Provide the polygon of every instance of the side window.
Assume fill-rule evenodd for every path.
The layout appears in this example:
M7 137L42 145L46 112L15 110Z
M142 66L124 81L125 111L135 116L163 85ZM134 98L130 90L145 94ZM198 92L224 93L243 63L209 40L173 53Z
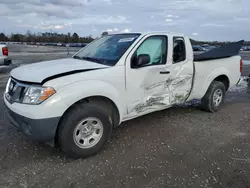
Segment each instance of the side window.
M148 38L147 38L138 48L133 56L133 60L134 60L140 55L145 54L149 55L150 59L149 63L143 66L157 65L166 64L167 46L167 37L165 36L152 36Z
M186 51L184 39L181 37L176 37L174 38L173 47L173 62L176 63L183 61L186 59Z

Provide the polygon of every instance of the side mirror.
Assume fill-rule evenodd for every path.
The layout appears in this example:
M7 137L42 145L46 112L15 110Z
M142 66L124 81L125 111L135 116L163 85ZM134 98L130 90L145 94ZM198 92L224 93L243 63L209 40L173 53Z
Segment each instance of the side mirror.
M136 68L141 67L148 64L149 62L150 64L150 56L147 54L142 54L138 55L139 56L133 58L132 63L132 68Z

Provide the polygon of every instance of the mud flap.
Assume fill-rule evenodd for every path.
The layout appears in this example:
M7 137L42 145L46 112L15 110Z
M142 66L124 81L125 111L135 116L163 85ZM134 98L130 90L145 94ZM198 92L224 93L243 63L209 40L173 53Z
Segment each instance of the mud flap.
M241 77L238 81L236 85L237 86L241 86L243 82L247 82L249 86L250 84L250 75L247 77Z
M244 80L245 80L242 76L238 81L236 85L236 86L240 86L241 84Z

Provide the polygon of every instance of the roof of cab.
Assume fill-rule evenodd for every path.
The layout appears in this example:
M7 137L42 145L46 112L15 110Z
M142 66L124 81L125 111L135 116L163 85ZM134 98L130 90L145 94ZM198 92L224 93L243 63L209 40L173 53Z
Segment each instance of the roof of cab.
M160 35L164 34L165 35L177 36L184 37L184 34L180 33L173 32L163 31L151 31L147 32L124 32L124 33L122 32L118 33L120 32L116 33L109 33L112 34L134 34L147 35L151 35L153 34L158 35L162 34Z

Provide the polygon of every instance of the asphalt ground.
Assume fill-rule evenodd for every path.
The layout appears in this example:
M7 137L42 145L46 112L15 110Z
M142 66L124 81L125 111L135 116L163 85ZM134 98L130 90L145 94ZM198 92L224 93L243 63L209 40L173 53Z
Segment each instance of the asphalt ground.
M92 157L77 160L65 157L61 151L46 145L33 142L21 135L7 120L6 111L2 97L0 101L0 188L42 188L46 187L71 188L94 188L98 187L111 188L158 188L179 187L244 188L250 187L250 127L250 88L245 81L241 86L230 90L227 94L226 100L222 110L216 113L209 113L199 110L199 101L189 103L162 111L143 116L124 123L115 130L110 141L103 151ZM8 74L2 74L0 80L4 85ZM30 62L36 62L37 58L30 57ZM0 87L1 97L5 87ZM243 69L248 75L247 65Z

